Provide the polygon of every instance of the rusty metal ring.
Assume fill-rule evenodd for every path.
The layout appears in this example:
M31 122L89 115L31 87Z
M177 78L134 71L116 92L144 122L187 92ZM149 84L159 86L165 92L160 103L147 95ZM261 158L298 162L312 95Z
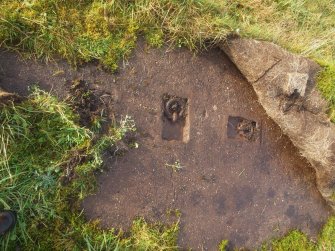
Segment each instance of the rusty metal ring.
M185 110L185 105L186 105L181 98L173 97L175 98L170 98L166 103L164 109L165 114L167 118L172 119L173 119L174 115L174 113L177 113L177 118L180 118L184 116Z

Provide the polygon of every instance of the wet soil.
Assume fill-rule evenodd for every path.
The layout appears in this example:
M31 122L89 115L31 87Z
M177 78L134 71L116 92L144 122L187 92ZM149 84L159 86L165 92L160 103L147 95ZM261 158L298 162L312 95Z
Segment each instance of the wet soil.
M101 226L128 229L133 219L142 216L151 222L168 220L167 211L178 208L181 213L181 226L178 243L183 248L192 248L196 250L215 250L222 239L230 240L230 247L257 247L265 240L282 235L292 228L299 228L314 239L331 212L315 187L315 175L311 167L273 121L267 117L252 88L225 55L217 48L196 56L185 49L170 51L163 49L149 49L140 44L129 61L123 63L118 74L110 74L103 71L95 64L88 64L77 70L73 70L64 62L46 64L20 61L16 55L6 52L0 53L0 87L26 95L28 85L36 83L64 99L70 92L69 80L80 78L92 83L92 89L110 92L113 108L117 119L127 114L135 119L138 130L136 138L140 148L129 150L122 158L106 157L104 166L110 170L98 176L99 190L83 202L83 208L87 219L101 219ZM174 129L168 130L168 137L164 137L167 123L173 127L175 122L180 122L177 115L169 119L164 114L164 94L187 99L187 112L176 130L180 135L174 139L169 136ZM181 168L175 172L170 166L179 161Z

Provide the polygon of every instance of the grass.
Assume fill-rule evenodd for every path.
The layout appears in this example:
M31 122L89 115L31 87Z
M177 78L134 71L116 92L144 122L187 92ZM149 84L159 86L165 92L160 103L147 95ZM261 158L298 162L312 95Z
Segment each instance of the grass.
M65 58L74 66L93 60L98 60L107 70L116 71L120 60L127 60L139 37L143 35L149 46L159 47L166 43L178 47L185 46L192 50L197 51L219 43L230 34L237 34L243 37L260 39L274 42L291 51L310 58L321 64L324 68L319 77L318 83L320 90L329 102L329 116L335 123L335 2L327 0L242 0L107 0L48 0L32 1L0 0L0 46L20 53L26 57L52 60L58 57ZM153 243L159 243L160 247L175 246L174 240L177 227L173 226L169 229L155 226L151 229L143 220L134 221L132 237L123 238L122 234L117 235L112 231L102 231L93 223L86 223L80 214L74 209L81 199L95 187L90 182L94 171L98 169L102 160L99 156L103 148L121 138L124 132L120 126L112 128L110 134L99 140L97 144L92 145L93 131L80 127L75 123L76 117L67 106L44 93L34 92L28 101L20 105L7 108L1 111L1 119L6 122L1 125L0 189L0 207L19 210L19 224L14 231L1 242L2 248L18 243L29 248L38 247L42 249L52 246L60 250L103 250L131 248L147 250L149 246L155 250L160 249ZM280 240L276 240L268 247L274 250L327 250L334 249L335 230L334 218L331 218L320 235L318 243L314 243L301 233L294 231ZM75 152L79 157L75 170L77 177L66 186L62 186L60 180L69 178L64 176L64 169L71 173L70 157ZM225 247L228 243L222 242L221 249Z
M335 122L335 65L328 65L323 68L318 77L319 77L318 81L319 85L319 89L322 93L323 95L329 103L330 107L329 112L329 117L331 118L332 122Z
M19 104L7 106L0 111L0 209L8 209L15 210L18 215L18 222L14 230L0 239L0 250L14 250L19 245L24 250L49 250L52 246L54 250L174 250L178 223L167 227L158 224L150 225L142 219L135 220L128 238L122 233L117 233L113 230L101 230L96 222L86 222L80 210L80 202L85 196L94 191L95 185L94 172L99 170L102 162L101 154L105 148L109 147L119 140L129 131L134 130L134 123L128 116L119 123L111 127L109 133L99 138L89 129L81 127L77 124L78 118L67 104L60 102L49 94L39 90L35 89L25 102Z
M61 57L66 59L74 65L93 60L98 60L103 66L112 71L117 69L119 61L127 58L134 47L139 36L143 36L149 45L157 47L162 46L165 42L178 47L185 46L193 50L200 50L223 41L230 34L237 34L243 37L259 39L275 42L291 51L310 58L320 63L326 69L319 81L322 93L330 102L331 117L334 121L334 109L335 57L335 1L323 0L277 0L273 1L263 0L138 0L80 0L76 1L64 0L19 1L13 0L0 0L0 46L17 51L28 57L50 60L56 57Z
M165 167L170 169L171 170L173 171L171 172L176 172L180 171L184 168L181 164L179 160L175 161L173 164L169 164L167 163L166 162Z
M138 35L143 35L149 44L155 46L161 46L165 40L179 46L186 46L191 49L204 48L208 42L214 44L225 39L228 34L237 33L244 37L251 37L275 42L291 50L313 58L328 65L334 64L335 31L334 24L335 4L327 0L310 1L302 0L278 0L274 1L256 0L235 1L223 0L219 1L209 0L122 0L104 1L83 0L77 1L43 0L39 1L25 1L4 0L0 2L2 9L0 16L0 43L5 47L20 51L34 57L49 59L58 54L73 63L95 59L110 68L115 70L119 59L126 57L135 45Z
M318 240L315 242L311 240L303 233L297 230L290 231L288 234L283 237L271 240L265 243L257 250L261 251L265 251L269 250L274 251L330 251L335 250L335 216L332 216L327 223L323 228L318 237ZM219 245L218 250L223 251L227 250L229 244L228 240L223 240ZM239 248L234 250L240 250Z
M291 232L286 236L280 239L273 240L271 243L262 247L263 250L286 251L293 251L297 250L306 251L310 251L317 250L315 244L313 243L302 233L299 231L295 230Z
M329 219L328 223L323 227L323 228L316 243L308 239L306 235L301 232L296 230L292 231L285 236L281 238L273 240L269 243L263 245L261 249L262 250L285 251L326 251L330 251L335 249L335 218L334 216Z

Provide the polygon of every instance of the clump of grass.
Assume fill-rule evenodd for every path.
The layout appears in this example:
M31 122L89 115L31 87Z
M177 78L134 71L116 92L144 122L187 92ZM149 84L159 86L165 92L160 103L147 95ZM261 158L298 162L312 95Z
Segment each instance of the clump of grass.
M219 251L226 251L228 244L229 243L228 240L222 240L219 245Z
M55 55L59 55L74 63L96 59L109 68L113 70L117 67L117 61L127 56L135 45L138 35L143 34L149 44L155 46L161 46L165 40L179 46L186 46L192 49L197 49L205 47L207 43L214 44L223 40L231 33L237 33L244 37L249 37L273 41L291 50L312 58L326 62L328 66L334 64L335 33L334 26L335 4L327 0L321 0L316 2L299 0L257 1L252 0L240 1L188 0L182 1L166 0L96 1L92 0L82 1L61 1L57 0L25 1L3 0L0 4L2 10L0 16L0 44L8 48L18 49L32 56L51 58Z
M303 233L297 230L294 230L290 232L284 237L273 240L269 243L264 244L261 248L261 250L286 251L290 251L290 250L294 251L299 250L310 251L331 250L335 250L335 216L331 216L325 225L322 230L316 243L312 241Z
M165 166L166 168L170 168L173 172L177 172L182 170L184 168L181 164L179 160L176 161L172 164L170 164L166 163Z
M140 218L140 219L134 221L132 227L131 232L131 236L128 242L130 242L132 247L137 247L133 250L151 250L155 251L155 250L159 251L168 250L178 250L178 246L176 245L177 241L177 233L179 229L178 221L170 226L168 227L158 223L154 225L150 225Z
M39 90L35 89L26 101L19 104L6 106L0 110L0 209L8 209L15 210L18 215L18 223L12 231L0 239L0 249L5 250L15 250L17 245L26 250L89 250L137 250L146 244L146 250L157 250L157 246L161 245L172 250L175 246L175 238L178 228L178 224L167 227L147 224L144 220L135 220L130 237L126 238L122 233L117 233L113 230L101 230L96 222L86 222L80 212L80 201L95 189L94 171L98 170L102 162L102 151L123 138L128 131L134 130L134 123L129 117L125 117L119 124L112 126L108 134L98 138L89 129L81 127L77 124L78 119L67 104L60 102L49 94Z
M19 2L12 0L3 0L0 5L2 9L0 16L0 44L5 47L20 51L31 57L39 58L43 57L50 59L58 54L74 64L85 62L95 59L100 61L103 65L112 70L116 70L118 61L126 57L134 47L138 34L143 34L149 45L159 47L167 40L176 45L195 49L203 47L208 40L215 42L225 38L227 34L233 31L232 20L225 10L207 1L195 1L191 0L183 1L159 0L149 1L145 0L123 1L119 0L113 1L59 1L55 0L43 1Z
M51 96L39 91L34 91L27 101L16 106L8 106L2 109L0 113L0 118L1 124L0 131L1 147L2 153L0 156L0 207L17 211L19 220L16 230L11 233L9 239L14 240L18 238L20 242L29 242L29 227L33 223L29 220L33 217L35 222L47 223L51 219L57 217L57 205L63 203L63 196L59 193L59 189L55 189L58 185L58 180L62 173L62 163L66 161L68 153L73 149L79 149L90 143L91 135L89 131L76 125L73 121L76 118L69 108L63 103L59 102Z
M331 216L327 223L323 228L319 237L319 239L317 245L317 249L320 250L334 250L335 248L335 216Z
M315 245L302 233L300 231L294 230L284 237L279 239L273 240L270 245L265 245L261 248L264 250L283 251L303 250L306 251L311 251L316 249Z
M318 79L318 85L319 89L328 102L329 104L329 116L333 123L334 121L335 123L335 65L329 65L324 67L322 71L320 73Z

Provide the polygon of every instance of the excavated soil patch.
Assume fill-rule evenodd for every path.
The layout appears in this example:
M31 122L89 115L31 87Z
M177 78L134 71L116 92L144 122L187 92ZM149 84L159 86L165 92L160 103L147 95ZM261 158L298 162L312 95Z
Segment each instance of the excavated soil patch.
M220 240L229 239L232 247L256 247L264 241L281 235L293 228L298 228L314 238L330 214L330 210L316 188L314 171L276 124L266 115L252 88L225 55L217 48L196 57L184 49L168 52L164 50L150 50L140 45L129 62L125 62L119 73L114 75L103 72L95 64L89 64L74 72L63 62L47 65L32 62L22 63L13 53L0 53L0 86L9 91L15 91L21 94L27 93L27 84L39 83L44 89L51 90L61 97L66 97L70 90L69 80L80 78L92 83L93 88L110 93L113 100L113 109L118 117L128 114L135 119L138 130L136 138L140 148L131 150L119 159L105 157L105 166L109 171L99 175L99 192L84 201L83 208L88 219L101 219L102 226L128 229L133 219L142 216L151 221L168 221L167 212L172 209L179 209L181 213L181 224L179 244L183 249L188 247L198 250L216 250Z

